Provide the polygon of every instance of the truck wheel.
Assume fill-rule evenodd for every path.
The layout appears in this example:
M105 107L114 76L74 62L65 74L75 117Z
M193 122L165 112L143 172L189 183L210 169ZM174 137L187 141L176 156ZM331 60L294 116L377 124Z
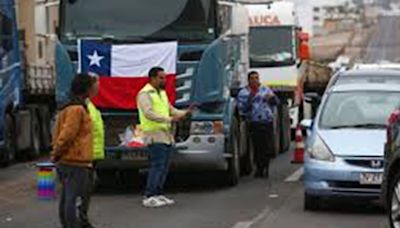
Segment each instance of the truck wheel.
M240 176L239 145L239 126L238 121L236 117L233 117L231 124L232 130L231 128L228 144L228 152L232 154L232 157L228 159L228 169L226 175L226 180L228 185L230 186L234 186L238 184Z
M280 107L281 124L280 149L282 153L283 153L289 150L291 138L290 120L289 113L289 109L287 104L282 104Z
M40 133L41 149L44 150L49 150L51 146L51 117L49 109L47 106L43 106L38 109L38 114L40 126Z
M32 109L31 112L31 121L32 119L31 126L31 142L32 144L29 153L29 158L32 159L39 157L41 148L41 137L40 124L38 116L36 112L36 109Z
M278 108L275 108L274 111L274 118L275 116L273 123L273 130L274 128L273 137L274 149L274 153L273 153L275 157L279 155L280 151L280 140L281 142L280 135L281 129L280 118Z
M6 114L5 121L5 141L3 157L2 166L7 166L11 164L15 159L16 155L16 148L15 131L15 127L14 122L10 114Z
M240 134L240 148L241 152L240 165L241 175L249 175L252 173L253 169L253 150L250 136L249 135L248 127L246 123L244 121L241 125Z

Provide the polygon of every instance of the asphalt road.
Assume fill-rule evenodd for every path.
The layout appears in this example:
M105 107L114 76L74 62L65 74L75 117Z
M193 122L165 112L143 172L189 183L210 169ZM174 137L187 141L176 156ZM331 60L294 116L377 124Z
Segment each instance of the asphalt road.
M272 162L270 179L254 179L250 177L244 177L238 186L230 188L221 186L216 175L210 173L173 175L169 182L168 194L178 202L174 206L156 209L148 209L141 206L141 193L143 178L131 178L131 185L123 185L103 187L94 196L90 213L93 223L98 227L180 228L238 228L295 227L314 228L327 227L367 227L376 228L385 227L386 220L381 208L373 202L360 202L352 200L339 200L327 201L325 206L318 212L304 212L303 207L303 189L301 179L301 166L290 164L292 153L288 152L281 155ZM57 201L41 201L35 198L35 168L30 164L19 164L0 171L0 227L5 228L17 227L44 228L50 228L59 227L57 217Z
M383 16L378 19L378 24L377 28L370 41L367 47L366 53L364 57L364 61L371 63L378 61L387 60L385 61L400 62L400 19L399 21L400 16Z

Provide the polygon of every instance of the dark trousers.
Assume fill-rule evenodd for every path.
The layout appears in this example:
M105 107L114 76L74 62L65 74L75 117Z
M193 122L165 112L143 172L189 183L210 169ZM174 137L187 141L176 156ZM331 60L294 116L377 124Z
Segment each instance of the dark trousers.
M95 186L95 179L96 177L95 168L91 169L89 169L88 176L87 186L86 187L84 193L81 198L81 203L78 208L79 210L79 217L82 227L83 228L88 228L92 227L89 221L88 213L89 209L91 196L94 190Z
M144 195L147 197L162 195L164 190L164 186L166 181L169 170L170 159L173 149L171 145L156 143L158 144L153 144L148 147L149 158L150 164L145 191Z
M89 178L90 169L82 167L76 166L66 165L60 164L58 167L58 172L60 181L62 186L60 199L59 206L59 215L61 223L64 228L81 228L81 224L77 216L77 206L76 208L78 198L83 196L87 190Z
M256 165L258 172L267 172L268 175L270 159L273 157L274 152L273 131L273 127L272 122L267 123L253 122L249 122L250 136L253 144L254 152L254 162Z

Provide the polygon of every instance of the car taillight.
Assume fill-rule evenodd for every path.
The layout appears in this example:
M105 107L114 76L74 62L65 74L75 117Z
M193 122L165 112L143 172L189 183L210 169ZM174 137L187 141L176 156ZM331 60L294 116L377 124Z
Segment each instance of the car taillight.
M400 116L400 109L396 109L396 110L392 112L388 120L387 129L387 140L386 144L390 146L391 142L392 132L391 133L393 125L394 124L399 120Z
M392 112L388 120L388 124L389 126L397 122L400 116L400 109L396 109L396 110Z

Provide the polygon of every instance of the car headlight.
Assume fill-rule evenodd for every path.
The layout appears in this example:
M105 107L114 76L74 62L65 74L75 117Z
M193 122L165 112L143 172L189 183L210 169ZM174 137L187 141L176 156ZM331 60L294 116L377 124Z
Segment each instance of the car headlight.
M221 121L193 121L191 124L190 134L199 135L218 134L223 134L223 122Z
M326 145L318 135L316 135L316 138L312 145L312 146L307 149L307 152L311 158L317 160L333 162L335 161L335 157L334 156Z

